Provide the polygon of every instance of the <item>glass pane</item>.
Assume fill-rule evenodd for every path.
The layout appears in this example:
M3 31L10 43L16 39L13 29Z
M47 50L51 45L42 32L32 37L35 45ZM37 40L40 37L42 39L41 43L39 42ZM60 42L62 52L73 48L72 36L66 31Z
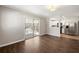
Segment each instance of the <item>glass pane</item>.
M26 31L25 35L26 33L26 38L30 38L33 37L33 19L29 19L31 18L27 19L26 20L25 27Z
M40 27L40 20L38 19L34 19L34 36L36 36L40 34L39 32L41 31L39 31Z

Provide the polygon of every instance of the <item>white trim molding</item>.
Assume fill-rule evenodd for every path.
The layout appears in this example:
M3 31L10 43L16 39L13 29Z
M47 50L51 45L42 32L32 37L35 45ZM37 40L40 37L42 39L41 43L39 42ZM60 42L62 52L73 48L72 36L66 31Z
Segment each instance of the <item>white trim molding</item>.
M15 41L13 42L7 43L0 45L0 47L4 47L9 45L17 43L25 40L26 39L22 39L22 40Z

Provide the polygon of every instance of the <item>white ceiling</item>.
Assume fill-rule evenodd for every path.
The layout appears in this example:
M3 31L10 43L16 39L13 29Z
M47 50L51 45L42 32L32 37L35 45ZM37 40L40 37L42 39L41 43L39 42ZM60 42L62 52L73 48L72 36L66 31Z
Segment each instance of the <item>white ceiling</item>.
M19 10L24 11L22 12L27 12L37 15L45 17L60 16L58 15L63 16L79 16L79 5L60 5L57 9L57 10L52 12L48 10L46 5L4 5L7 7L13 8Z

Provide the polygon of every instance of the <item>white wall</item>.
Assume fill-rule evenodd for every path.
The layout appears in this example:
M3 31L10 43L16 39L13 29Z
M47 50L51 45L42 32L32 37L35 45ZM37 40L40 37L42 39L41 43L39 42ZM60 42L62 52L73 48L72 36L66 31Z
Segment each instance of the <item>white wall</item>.
M4 46L10 44L8 43L13 43L17 41L21 41L23 39L24 41L25 37L24 39L25 33L25 23L24 25L26 17L31 17L32 19L35 18L40 18L40 33L41 35L45 34L46 29L44 28L46 27L45 23L45 19L43 18L31 15L26 14L28 13L23 13L19 11L12 9L0 6L0 46Z
M40 22L40 35L42 35L47 34L47 30L46 32L47 28L46 19L42 18L39 19L41 19Z
M17 41L24 39L24 15L18 12L11 9L6 8L2 7L0 7L0 45L5 45L5 44Z

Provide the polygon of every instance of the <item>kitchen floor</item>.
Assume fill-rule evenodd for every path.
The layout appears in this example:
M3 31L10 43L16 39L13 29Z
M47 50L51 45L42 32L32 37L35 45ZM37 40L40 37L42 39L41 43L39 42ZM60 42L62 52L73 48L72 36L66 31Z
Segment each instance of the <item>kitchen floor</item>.
M72 39L79 40L79 36L73 35L71 35L61 34L61 37Z

